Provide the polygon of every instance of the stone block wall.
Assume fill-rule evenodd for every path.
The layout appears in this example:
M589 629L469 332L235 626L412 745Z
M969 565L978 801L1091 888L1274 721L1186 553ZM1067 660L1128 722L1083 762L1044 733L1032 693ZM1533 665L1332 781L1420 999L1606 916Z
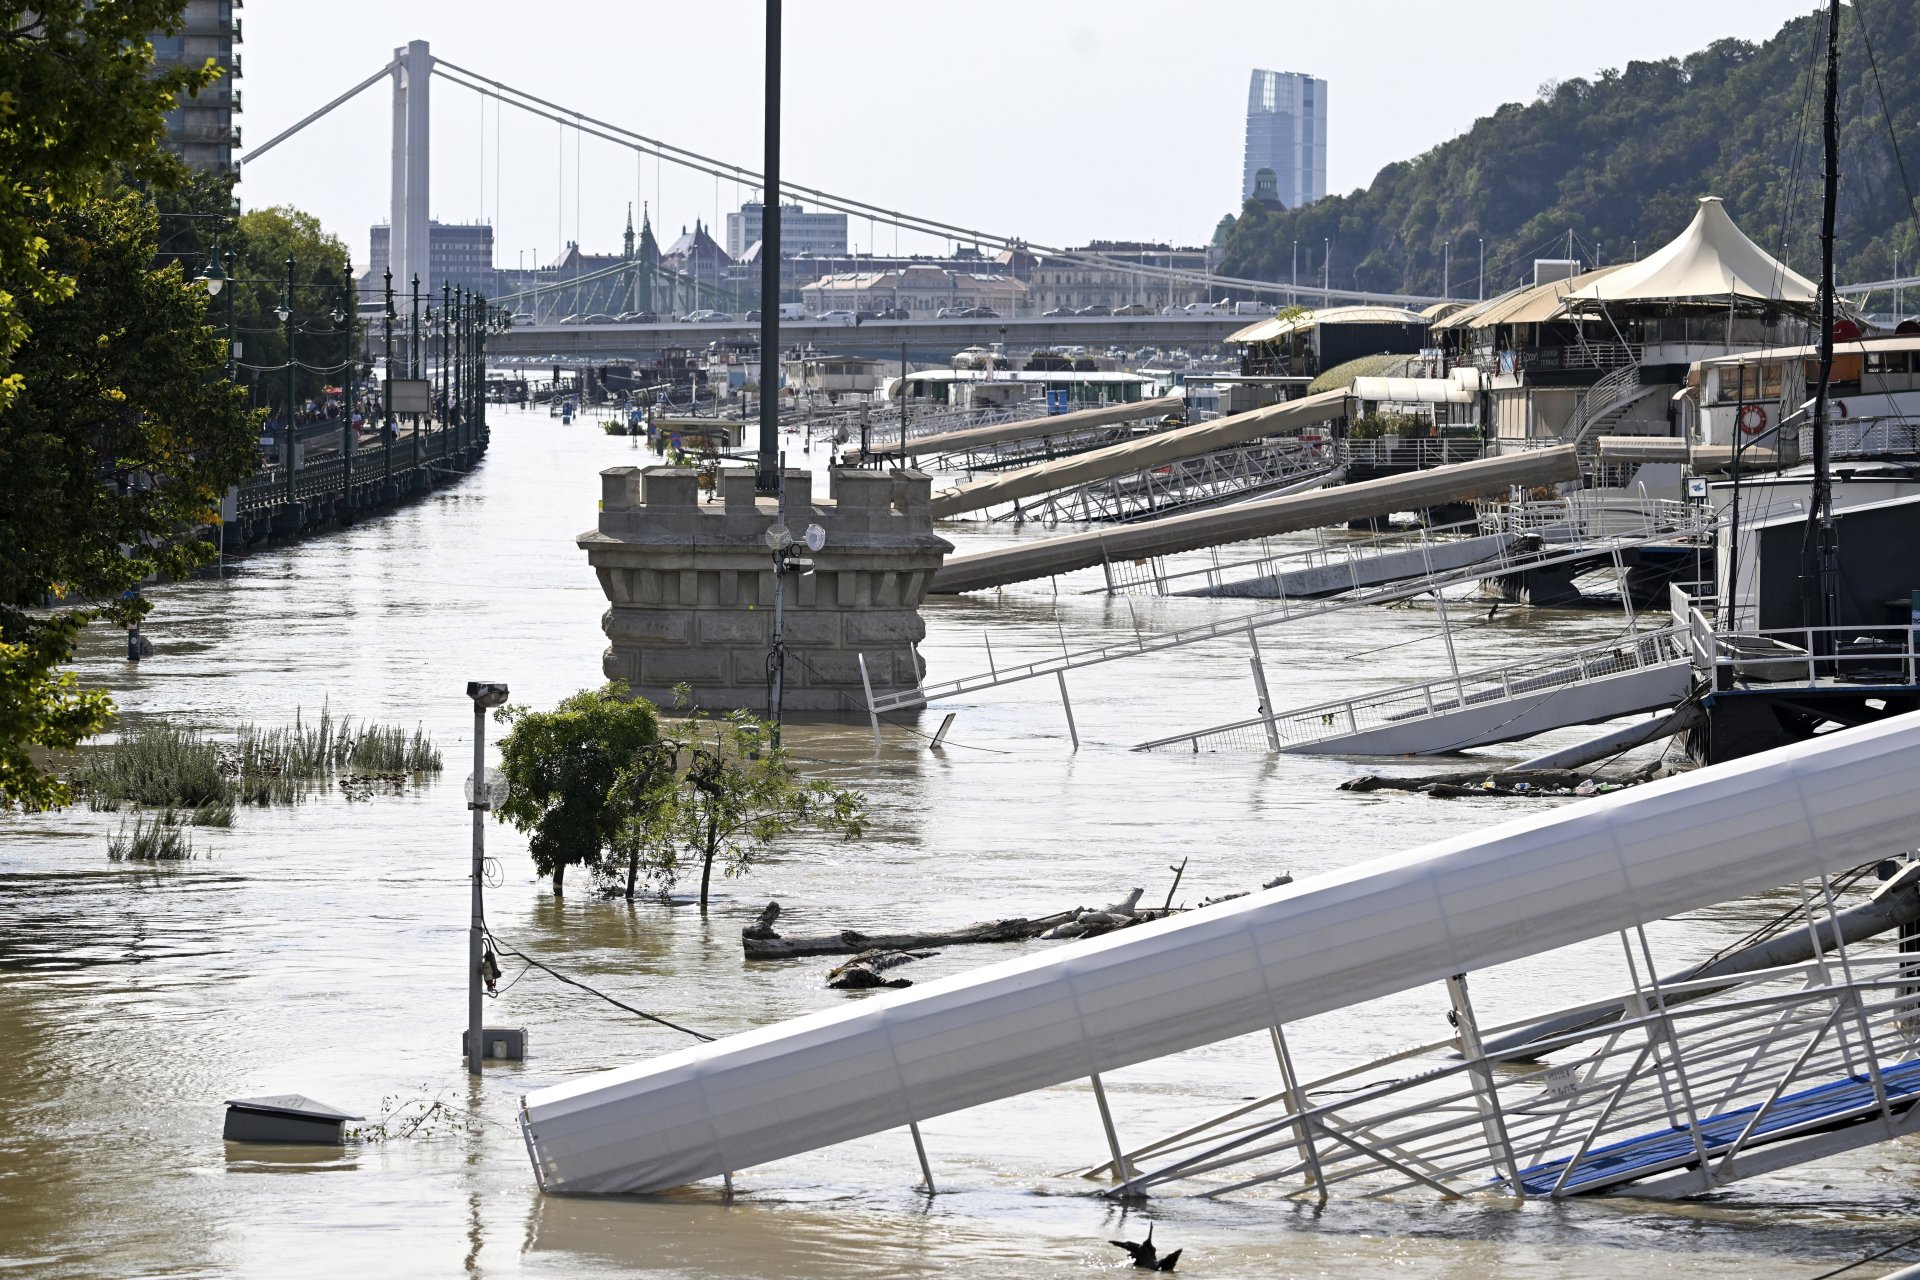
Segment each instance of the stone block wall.
M656 466L607 468L598 526L578 538L607 595L605 673L649 699L670 707L675 684L688 683L702 708L766 711L774 603L774 562L764 534L777 520L776 500L755 495L751 468L723 469L713 496L701 493L692 469ZM828 533L812 574L786 573L782 616L787 653L783 703L786 711L858 711L866 706L857 657L863 653L875 694L914 688L925 673L915 647L926 631L918 609L951 544L931 531L929 476L911 469L880 472L835 468L828 500L813 502L809 472L786 472L786 524L798 538L814 522Z

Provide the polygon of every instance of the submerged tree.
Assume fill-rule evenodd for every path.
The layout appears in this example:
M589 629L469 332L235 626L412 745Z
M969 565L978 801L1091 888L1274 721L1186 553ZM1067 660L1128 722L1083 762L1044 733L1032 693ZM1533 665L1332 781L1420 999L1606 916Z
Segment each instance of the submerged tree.
M614 681L598 689L577 692L546 713L519 706L502 707L495 718L513 727L500 744L502 769L510 785L509 798L495 808L496 817L529 834L529 849L539 874L552 878L554 896L562 896L567 866L578 865L597 871L616 835L641 816L633 806L648 802L647 793L630 786L629 776L645 751L659 740L658 721L651 703L629 696L625 685Z
M779 837L804 829L857 838L864 832L867 818L864 794L802 777L787 750L775 744L773 723L741 710L718 720L694 710L685 720L668 722L661 741L672 750L670 767L657 749L635 762L622 779L627 817L614 839L615 854L625 856L626 894L631 898L639 871L667 889L690 863L700 866L700 907L705 911L716 864L728 878L743 873L768 852Z

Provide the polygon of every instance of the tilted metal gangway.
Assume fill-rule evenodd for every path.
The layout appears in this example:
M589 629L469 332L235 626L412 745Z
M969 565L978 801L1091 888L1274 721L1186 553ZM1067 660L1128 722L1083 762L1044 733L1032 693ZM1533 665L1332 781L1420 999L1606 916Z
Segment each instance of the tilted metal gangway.
M1260 496L1298 492L1338 481L1344 473L1323 447L1295 440L1282 439L1225 449L1120 476L1112 476L1048 494L1039 501L992 517L994 522L1026 522L1124 523L1215 507Z
M1425 1188L1448 1196L1561 1197L1637 1180L1686 1194L1920 1128L1920 1067L1913 1035L1920 957L1823 943L1810 962L1780 965L1706 995L1661 977L1646 925L1798 883L1808 920L1837 914L1831 874L1902 854L1920 820L1920 714L1909 714L1460 835L1330 873L539 1090L523 1099L522 1128L542 1188L569 1193L657 1192L889 1130L909 1128L928 1190L937 1182L919 1121L1090 1077L1120 1194L1185 1184L1204 1195L1271 1183L1296 1196ZM1632 979L1608 1021L1488 1055L1468 990L1470 974L1618 934ZM1120 1068L1250 1035L1272 1039L1277 1092L1129 1153L1100 1078ZM1315 1032L1303 1019L1442 982L1459 1034L1332 1076L1304 1080L1294 1061Z
M878 458L909 458L934 470L992 470L1079 453L1125 439L1141 431L1137 423L1183 414L1185 399L1175 396L1085 409L1052 416L1030 412L926 432L910 422L905 440L900 440L896 429L881 421L868 422L865 454Z
M1671 708L1685 699L1695 684L1696 670L1690 656L1688 624L1679 623L1580 648L1444 676L1276 713L1263 707L1257 715L1219 725L1155 739L1135 747L1139 751L1262 751L1291 753L1396 756L1441 754L1528 738L1551 729L1604 722L1639 712Z
M1676 541L1710 536L1719 517L1707 506L1640 497L1623 499L1578 493L1566 498L1484 507L1474 519L1364 536L1329 535L1326 526L1315 527L1313 545L1281 544L1265 538L1207 548L1207 563L1172 568L1163 555L1102 564L1106 584L1086 594L1143 594L1262 599L1309 598L1472 565L1500 554L1518 538L1536 538L1552 544L1579 543L1630 533L1664 534Z
M1145 632L1135 625L1131 639L1074 651L1063 644L1059 653L1021 663L1001 665L994 656L990 639L985 644L986 671L874 697L866 708L877 721L877 715L1032 679L1056 676L1064 699L1067 671L1153 653L1165 652L1203 641L1247 638L1257 687L1265 686L1256 635L1267 628L1371 605L1386 604L1473 583L1491 576L1591 559L1669 538L1663 531L1603 538L1575 547L1516 542L1470 564L1322 598L1300 599L1283 597L1275 607L1165 632Z
M1190 512L1122 526L1027 541L947 559L934 576L931 593L952 594L988 589L1122 561L1139 560L1446 504L1508 491L1511 487L1550 484L1577 478L1577 462L1570 446L1507 456L1499 456L1331 488L1244 501L1219 510ZM1050 475L1061 483L1041 486L1043 493L1068 483L1063 471ZM990 480L967 487L978 495ZM1148 459L1143 465L1162 465L1170 459ZM1002 493L1007 500L1030 495Z
M1164 430L1067 457L1048 461L933 491L930 510L937 520L1014 503L1110 477L1128 475L1317 424L1345 413L1346 399L1344 392L1331 392L1190 425Z

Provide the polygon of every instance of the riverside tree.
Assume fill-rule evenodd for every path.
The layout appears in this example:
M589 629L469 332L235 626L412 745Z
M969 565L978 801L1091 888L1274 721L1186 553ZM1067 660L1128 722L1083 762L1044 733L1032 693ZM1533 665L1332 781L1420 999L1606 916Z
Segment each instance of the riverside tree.
M156 71L148 33L180 31L183 0L0 0L0 244L0 677L0 809L66 804L70 793L45 767L40 750L70 748L108 723L112 702L63 671L81 629L96 616L135 622L148 606L130 590L150 577L179 577L214 554L195 531L216 521L219 496L253 468L252 429L239 394L223 380L224 342L206 323L206 298L173 262L158 268L156 222L145 194L178 182L184 170L159 147L165 115L179 94L199 92L218 78L215 67Z
M664 729L661 743L672 750L670 766L658 749L639 759L621 778L627 814L613 841L616 856L602 873L625 871L628 898L641 871L665 890L692 864L700 868L699 906L707 909L712 875L717 864L728 878L743 873L768 852L776 840L798 830L811 830L854 839L864 833L867 818L864 794L802 777L787 751L774 743L774 725L742 709L717 719L696 710Z
M658 721L651 703L629 696L625 685L612 681L601 688L577 692L546 713L515 705L500 708L495 719L512 727L500 744L502 770L510 785L509 799L495 808L496 817L529 835L529 849L539 874L551 877L554 896L563 896L565 869L575 865L598 871L615 836L640 816L634 806L650 803L648 791L632 786L631 776L647 749L659 741Z

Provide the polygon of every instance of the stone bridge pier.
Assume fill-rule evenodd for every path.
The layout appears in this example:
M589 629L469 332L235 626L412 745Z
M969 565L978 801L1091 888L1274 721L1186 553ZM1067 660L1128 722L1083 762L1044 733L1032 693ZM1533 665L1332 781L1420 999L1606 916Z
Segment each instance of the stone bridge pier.
M693 469L627 466L602 471L603 495L598 525L578 538L611 604L602 621L608 640L604 672L661 706L672 707L674 686L686 683L701 708L768 710L775 562L764 535L779 517L775 499L755 494L751 468L722 469L713 495L702 493ZM809 471L786 471L787 525L799 538L810 523L822 526L828 538L811 575L789 568L784 585L784 630L787 652L783 705L788 712L859 712L867 706L858 663L863 655L875 695L916 688L925 670L916 648L926 631L918 609L951 544L931 531L929 476L914 470L870 471L834 468L829 499L814 501Z

